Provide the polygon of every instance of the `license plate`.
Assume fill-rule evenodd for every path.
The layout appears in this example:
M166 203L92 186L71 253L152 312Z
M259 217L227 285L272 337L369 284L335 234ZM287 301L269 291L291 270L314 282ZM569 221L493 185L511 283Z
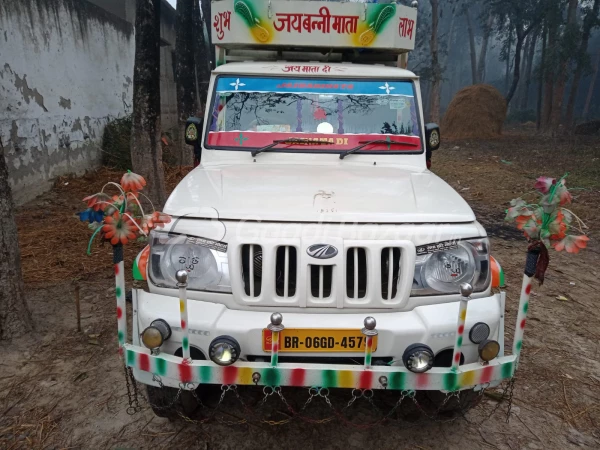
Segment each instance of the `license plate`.
M365 352L366 337L357 329L289 329L287 328L280 332L279 340L280 348L280 353L288 353L299 352L308 353L313 352L317 353L330 352ZM270 352L272 348L272 334L270 330L264 328L263 333L263 351ZM373 340L373 352L377 347L377 335Z

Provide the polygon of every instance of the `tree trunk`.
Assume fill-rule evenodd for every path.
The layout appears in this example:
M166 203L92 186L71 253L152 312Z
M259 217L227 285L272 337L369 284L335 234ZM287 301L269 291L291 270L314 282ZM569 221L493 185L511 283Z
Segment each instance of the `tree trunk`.
M561 120L562 107L567 76L567 70L571 57L563 54L559 65L559 69L554 89L552 110L551 115L551 129L553 135L558 132ZM563 43L570 41L575 32L578 0L569 0L567 18L567 24L562 37Z
M467 22L467 26L469 38L470 53L471 67L472 80L472 84L478 84L479 82L477 74L477 67L476 52L474 34L470 16L468 9L465 9L465 14Z
M14 205L11 190L9 183L7 166L1 141L0 142L0 340L9 339L20 336L32 330L33 326L30 313L25 299L21 268L20 253L17 229L14 217Z
M215 63L216 59L215 54L215 48L212 42L211 32L212 28L211 4L211 0L201 0L202 18L205 24L206 36L208 40L208 49L210 57L210 68L211 70L215 68Z
M489 39L491 34L491 30L493 23L494 18L492 13L490 13L484 30L481 49L480 50L478 65L478 72L477 77L480 82L485 82L485 72L487 53L489 43Z
M555 24L549 23L547 31L547 35L546 58L544 70L545 74L544 79L543 107L541 121L541 128L543 132L547 132L550 126L550 121L553 101L554 75L553 65L548 61L551 56L556 54L555 50L556 38L556 32L557 28Z
M521 109L526 110L529 108L529 94L532 76L533 67L533 63L537 41L539 34L539 28L536 28L532 35L530 37L531 40L529 48L529 54L527 55L525 79L524 96L521 103Z
M454 32L456 13L456 5L452 9L451 17L447 35L446 36L446 43L445 50L443 56L443 67L448 67L447 61L452 51L454 44ZM440 86L440 103L448 104L451 99L453 91L451 83L445 83ZM452 78L454 79L456 72L456 65L454 65Z
M589 106L590 106L595 84L599 70L600 66L600 54L596 61L596 63L591 80L589 85L588 92L586 100L582 114L582 117L587 118L589 110Z
M193 1L194 6L193 17L194 21L195 63L197 80L198 94L198 109L197 113L199 117L203 116L207 100L209 80L210 81L211 66L209 49L205 37L205 24L201 17L201 12L199 2Z
M509 105L511 100L512 99L517 88L520 77L521 50L525 37L525 33L518 28L517 27L516 37L517 37L515 49L515 56L513 72L513 78L511 86L506 96L507 105Z
M536 129L539 131L542 125L542 109L543 101L544 85L546 66L545 68L547 33L548 35L547 23L544 23L542 33L542 47L540 61L538 92L537 102L536 109Z
M195 1L183 0L177 0L176 17L176 59L175 76L177 88L178 126L179 136L178 143L179 147L178 164L183 165L193 165L193 151L185 142L185 127L187 119L195 114L197 109L195 82L196 77L195 62L194 18L193 13Z
M432 63L432 82L430 100L430 111L429 116L430 122L440 123L440 105L441 83L441 69L439 64L438 45L438 38L437 40L439 17L438 10L439 4L439 0L429 0L432 8L432 22L430 44Z
M583 23L583 27L579 51L579 58L570 91L565 118L565 124L570 130L574 124L574 108L578 91L579 85L584 68L583 57L587 52L588 45L592 29L597 20L600 7L600 0L595 0L592 7L585 16Z
M166 199L163 164L162 159L160 103L160 0L137 0L136 5L135 37L136 45L134 72L133 115L131 146L131 155L133 170L137 173L145 177L148 184L147 193L157 209L161 208Z
M516 98L514 104L518 110L523 110L522 104L526 96L525 91L525 85L527 69L526 65L528 60L530 45L531 47L531 35L524 40L523 54L523 58L521 60L521 66L520 70L523 75L521 81L518 85L516 93Z
M505 92L507 92L509 88L509 84L510 64L510 52L512 44L512 27L509 31L508 42L507 40L506 56L506 60L505 81Z

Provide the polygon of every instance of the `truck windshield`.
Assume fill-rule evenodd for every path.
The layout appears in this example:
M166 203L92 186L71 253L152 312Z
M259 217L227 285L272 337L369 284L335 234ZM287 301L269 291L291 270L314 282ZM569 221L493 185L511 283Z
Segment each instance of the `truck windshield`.
M420 135L418 107L412 81L316 78L295 78L240 76L219 76L215 84L211 117L209 121L205 144L207 148L245 150L253 150L271 144L274 140L289 141L269 151L320 152L344 152L368 140L377 141L362 148L359 152L394 153L422 153L422 147ZM310 143L319 141L332 143L326 146ZM394 142L393 146L381 141Z

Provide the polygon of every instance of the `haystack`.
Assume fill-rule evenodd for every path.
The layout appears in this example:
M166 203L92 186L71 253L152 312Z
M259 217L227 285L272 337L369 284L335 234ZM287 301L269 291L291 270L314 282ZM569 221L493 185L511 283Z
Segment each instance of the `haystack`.
M492 138L497 137L501 134L507 111L507 105L504 98L497 89L490 85L484 84L479 84L464 88L457 93L450 103L444 115L442 122L442 137L453 139L480 138Z

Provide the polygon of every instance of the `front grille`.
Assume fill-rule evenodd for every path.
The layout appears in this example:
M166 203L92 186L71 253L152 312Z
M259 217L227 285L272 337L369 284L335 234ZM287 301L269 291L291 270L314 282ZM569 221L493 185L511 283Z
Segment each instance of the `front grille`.
M259 244L241 243L231 254L230 267L238 266L237 270L231 272L234 295L239 303L250 306L276 307L280 306L306 308L388 308L401 307L408 299L412 283L415 257L415 246L409 241L365 241L361 240L331 243L338 249L338 254L326 259L318 259L306 251L309 247L320 241L287 239L280 242L270 238Z
M381 250L381 291L382 299L389 301L395 299L398 291L398 284L400 276L400 260L401 252L400 248L388 247Z
M309 265L310 287L312 297L320 299L328 298L331 296L333 277L333 266L329 265Z
M289 297L293 297L296 293L297 275L298 269L296 248L292 246L279 246L276 251L275 276L275 288L277 296L286 298Z
M244 284L244 289L247 296L252 297L256 297L260 296L262 287L262 279L263 255L261 246L252 244L247 244L242 246L242 276Z
M347 250L346 261L346 294L348 298L357 299L363 298L366 296L367 288L367 261L366 250L363 248L354 247Z

